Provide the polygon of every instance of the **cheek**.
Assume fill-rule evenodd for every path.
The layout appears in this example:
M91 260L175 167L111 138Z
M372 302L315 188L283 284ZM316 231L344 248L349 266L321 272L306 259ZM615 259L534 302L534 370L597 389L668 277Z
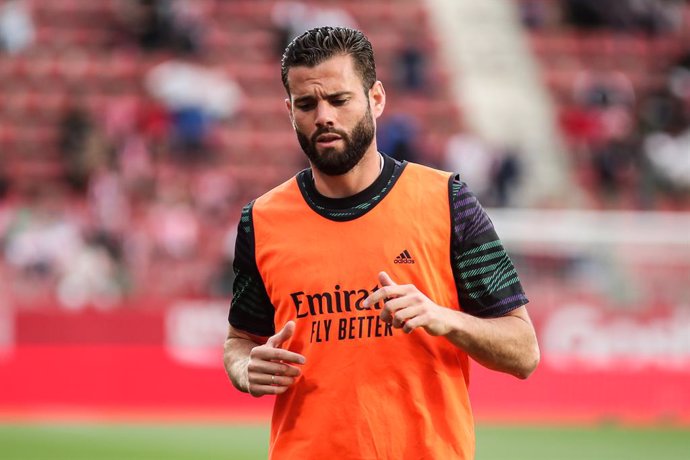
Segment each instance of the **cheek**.
M293 119L295 123L298 127L310 129L314 125L315 119L315 111L313 110L305 112L296 110L293 115Z
M302 136L310 142L312 137L315 132L316 128L312 125L311 126L307 124L301 123L295 119L294 124L295 133Z
M310 132L312 128L310 126L304 119L304 117L293 117L292 122L293 126L296 130L306 134Z

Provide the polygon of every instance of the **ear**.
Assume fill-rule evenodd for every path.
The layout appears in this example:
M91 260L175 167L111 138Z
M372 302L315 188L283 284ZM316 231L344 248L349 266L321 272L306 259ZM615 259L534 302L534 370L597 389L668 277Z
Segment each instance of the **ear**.
M296 126L291 102L291 98L286 98L285 101L286 108L292 125L294 130L296 130Z
M386 101L386 97L385 90L383 86L382 82L377 80L369 91L369 101L374 118L380 117L384 110Z

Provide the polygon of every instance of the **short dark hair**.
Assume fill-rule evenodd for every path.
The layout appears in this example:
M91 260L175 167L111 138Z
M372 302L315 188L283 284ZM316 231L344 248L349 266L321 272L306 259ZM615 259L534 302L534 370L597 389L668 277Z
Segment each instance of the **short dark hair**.
M368 91L377 81L373 49L371 43L361 31L349 28L324 26L311 29L292 40L287 47L282 57L281 64L281 75L283 84L289 96L290 92L288 81L288 72L291 67L300 66L313 67L332 57L339 55L351 55L354 61L355 69L362 79L364 90Z

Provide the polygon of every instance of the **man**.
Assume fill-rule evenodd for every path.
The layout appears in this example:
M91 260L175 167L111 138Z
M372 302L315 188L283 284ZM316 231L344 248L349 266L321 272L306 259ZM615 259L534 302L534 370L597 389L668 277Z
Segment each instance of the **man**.
M386 99L382 83L376 80L372 46L359 30L324 27L310 30L289 43L282 60L282 79L288 95L286 106L300 144L312 167L244 207L238 232L235 261L236 278L224 364L235 387L254 396L277 395L271 426L270 457L274 459L456 459L474 458L474 429L468 394L469 356L490 368L526 378L540 359L534 331L524 305L527 301L513 267L481 206L456 176L411 163L400 163L378 152L375 137L376 120L383 112Z

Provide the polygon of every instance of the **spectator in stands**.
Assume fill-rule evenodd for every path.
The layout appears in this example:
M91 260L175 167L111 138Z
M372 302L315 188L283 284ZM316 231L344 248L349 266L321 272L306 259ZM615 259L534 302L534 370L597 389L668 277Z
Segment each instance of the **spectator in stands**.
M121 177L126 188L131 190L141 187L147 187L147 183L153 180L154 159L145 136L141 131L139 120L140 100L136 97L122 97L110 102L106 108L103 123L103 129L112 148L113 154L112 160L103 169L115 168Z
M595 174L596 184L604 199L608 202L617 200L625 189L632 185L636 176L639 163L639 142L634 135L634 123L636 119L636 94L632 83L626 74L613 68L603 57L595 60L590 68L580 71L576 76L573 91L573 100L582 112L585 127L582 147L586 158Z
M613 136L600 143L595 144L591 146L591 159L595 174L596 185L605 204L619 205L619 200L623 192L636 188L636 182L638 178L639 156L640 156L639 143L631 131L621 132L619 136Z
M669 89L673 95L681 101L688 107L690 107L690 42L688 42L685 50L677 60L673 64L669 72ZM688 39L690 39L690 32L686 33Z
M616 7L620 7L621 2L604 2L596 0L564 0L564 14L566 22L580 28L587 29L594 29L612 25L610 23L613 11ZM623 19L622 14L619 19Z
M668 91L662 93L665 97L660 100L651 99L657 104L652 104L647 121L651 118L652 123L647 124L649 131L644 140L643 146L645 158L649 163L654 173L658 187L667 195L675 199L687 198L690 193L690 72L683 68L683 58L671 68Z
M144 91L138 98L137 112L135 116L137 123L137 131L143 135L152 151L155 159L161 158L162 154L161 150L167 146L167 142L170 136L171 124L170 117L164 106L151 95L148 91Z
M522 176L522 167L519 152L511 148L505 148L498 152L498 156L496 165L492 175L492 200L486 204L501 207L505 207L513 204L513 193L519 184Z
M170 44L171 30L172 25L166 16L162 0L135 0L121 2L115 21L116 32L119 36L117 42L132 43L144 50L150 51L165 48Z
M690 203L690 147L690 124L684 130L675 134L659 132L650 134L644 141L644 153L657 174L659 185L670 197L686 205Z
M19 53L31 45L34 40L35 31L32 18L30 14L29 9L25 1L21 0L5 0L0 7L0 48L11 54Z
M564 15L566 22L582 29L597 29L608 28L616 30L632 32L639 31L651 34L663 33L679 27L678 20L682 7L682 1L670 0L628 0L612 1L590 0L564 0Z
M200 228L193 204L193 200L187 185L176 174L163 176L159 179L155 202L148 208L148 217L149 227L155 247L160 255L168 260L185 260L195 255L198 248Z
M184 54L196 54L202 51L203 35L203 19L200 6L195 2L184 0L135 0L122 2L115 23L116 34L120 36L116 41L126 44L133 43L142 49L148 51L168 50Z
M119 173L127 189L132 193L145 193L153 188L155 179L154 175L155 171L152 154L142 135L138 133L133 133L126 137L118 147L116 160Z
M172 122L172 147L177 159L187 163L209 158L209 137L218 120L233 118L239 112L242 102L242 91L238 84L220 69L215 69L205 64L202 59L188 57L168 60L152 68L146 76L146 86L149 92L167 108Z
M58 148L65 170L65 179L75 191L85 192L88 183L89 173L85 155L89 139L94 128L94 123L85 103L84 95L78 91L73 91L69 98L69 104L63 113L59 123Z
M578 72L575 78L573 90L573 96L576 103L588 107L606 109L612 107L620 107L632 109L635 102L635 91L629 77L624 73L612 67L610 63L603 57L594 60L591 66Z
M681 25L683 4L684 0L627 0L633 19L632 29L641 31L653 35L663 34L678 29Z
M99 234L95 234L88 238L78 251L72 255L71 260L57 286L57 298L62 306L71 309L78 309L93 306L97 308L112 308L117 306L122 300L126 290L127 281L121 256L121 249L118 242Z
M512 204L512 193L520 182L522 172L519 152L510 147L498 148L489 145L481 139L469 133L462 132L454 135L448 140L445 151L443 168L447 170L459 171L466 179L468 185L472 187L474 192L485 205L503 207Z
M461 132L450 137L447 142L442 166L446 170L459 172L480 201L484 202L489 199L493 178L493 174L497 160L496 153L483 140L469 133Z
M271 14L271 19L275 41L275 53L278 58L282 57L285 48L290 41L303 29L300 24L304 21L308 14L309 9L305 3L290 1L279 1L274 4Z
M404 36L404 40L400 47L395 51L393 68L394 82L400 89L406 92L425 94L429 88L427 54L424 50L418 34L414 29L410 29Z
M114 240L122 239L130 226L131 220L131 212L129 199L123 178L115 168L106 166L95 172L90 180L88 197L89 219L93 232Z
M418 162L420 154L419 131L419 122L413 115L399 112L382 118L379 122L377 133L377 143L381 151L401 161L409 161Z
M184 54L198 54L203 52L204 26L204 20L200 2L194 2L190 0L169 0L167 14L172 25L171 30L172 33L171 44L173 50Z
M66 192L63 185L58 183L44 182L34 184L22 192L19 202L6 228L6 233L3 238L4 242L4 258L10 266L17 270L19 283L23 280L30 280L35 285L31 288L39 292L43 288L49 288L51 284L64 274L73 260L73 256L81 250L84 243L81 233L80 218L68 208L66 201Z
M230 217L230 208L236 195L236 185L232 178L216 164L212 162L203 168L195 176L195 182L193 186L194 205L199 216L215 225L224 225Z
M186 173L185 168L166 168L167 171L159 176L155 198L145 209L146 237L150 242L150 264L148 280L157 279L161 281L158 286L147 286L147 292L166 297L175 297L201 294L207 291L213 268L203 256L203 250L206 243L204 229L196 209L191 187L191 177Z
M222 253L220 261L216 265L214 274L211 280L209 291L212 296L220 298L227 298L232 296L232 289L235 278L235 274L233 265L235 257L235 243L237 236L237 221L230 224L223 240Z
M671 129L672 125L677 125L684 116L684 107L683 100L678 95L684 92L678 87L678 93L674 93L671 89L675 83L671 80L668 85L647 95L641 104L639 113L641 125L643 132L664 131Z
M348 12L335 4L324 6L324 2L318 2L313 0L301 1L281 1L275 3L271 13L271 18L276 39L276 56L281 57L285 48L290 41L305 30L324 25L356 28L356 21Z
M539 30L547 28L554 23L557 15L558 3L550 0L546 1L542 0L520 0L519 5L522 22L528 29Z
M9 193L10 189L10 185L11 183L6 166L5 159L0 157L0 203L2 203Z
M170 119L165 109L142 88L135 96L122 97L110 102L105 111L103 122L103 129L114 154L111 163L108 167L115 166L123 180L128 191L144 191L152 186L155 165L161 157L161 152L168 152L168 139L170 132Z

